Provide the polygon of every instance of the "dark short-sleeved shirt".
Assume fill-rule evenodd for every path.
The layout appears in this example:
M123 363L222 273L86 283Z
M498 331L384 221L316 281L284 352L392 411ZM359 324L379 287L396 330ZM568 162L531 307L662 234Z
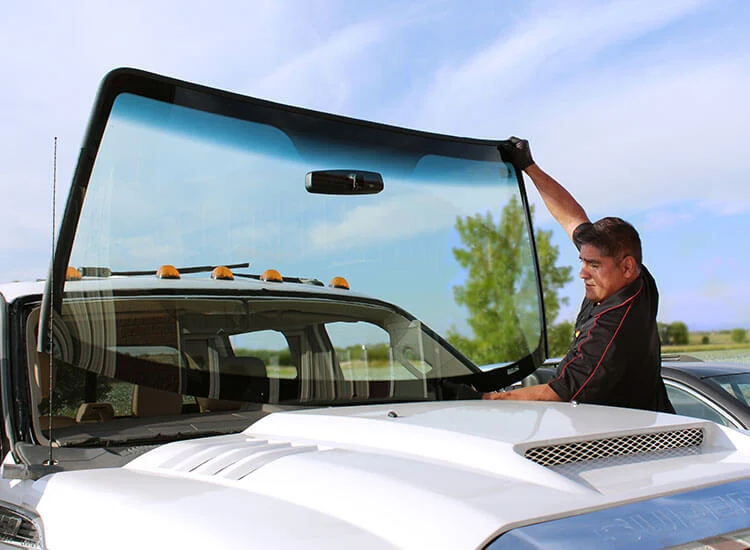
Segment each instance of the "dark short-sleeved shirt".
M674 412L661 377L661 347L657 324L658 292L655 281L644 265L640 274L631 284L598 304L584 298L575 326L575 337L570 350L559 364L556 375L549 384L562 400L668 412Z

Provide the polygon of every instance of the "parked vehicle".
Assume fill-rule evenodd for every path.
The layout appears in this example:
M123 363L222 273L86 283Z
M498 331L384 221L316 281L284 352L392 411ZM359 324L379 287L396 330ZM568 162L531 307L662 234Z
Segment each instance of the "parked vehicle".
M586 405L484 401L479 393L518 382L542 362L544 335L540 281L522 178L499 157L498 142L428 134L279 105L135 70L121 68L106 77L96 101L72 184L47 281L0 285L0 381L2 464L0 479L0 546L63 550L155 548L485 548L658 548L750 539L750 436L716 423L667 414ZM507 204L522 205L526 223L512 226L512 265L492 264L488 269L508 269L507 319L498 319L512 337L503 364L482 370L439 335L451 325L466 326L465 315L453 300L453 283L466 276L453 260L457 217L474 216Z
M690 357L678 356L665 356L663 360L662 373L669 396L677 413L713 421L730 427L748 430L750 426L750 366L744 364L713 361L704 361Z
M750 428L750 366L739 363L712 361L705 361L691 356L679 355L663 355L662 360L662 374L668 394L677 414L713 421L729 427L746 430ZM554 377L558 359L553 359L516 384L524 386L545 383Z

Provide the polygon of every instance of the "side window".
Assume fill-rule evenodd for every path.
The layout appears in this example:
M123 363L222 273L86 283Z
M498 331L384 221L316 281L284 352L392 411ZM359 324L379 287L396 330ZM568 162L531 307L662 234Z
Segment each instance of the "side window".
M66 359L63 351L71 344L61 339L60 333L56 332L53 336L53 346L55 359L62 361L53 363L54 388L50 397L49 376L48 367L42 366L36 357L36 339L30 349L30 356L35 373L34 381L40 384L41 400L38 407L38 412L43 415L51 415L56 426L61 428L76 422L101 421L112 418L132 416L133 404L132 400L134 384L91 372L68 365L61 360ZM91 415L83 408L86 403L99 403L107 405L98 408L90 406ZM128 355L138 355L132 350L124 347L123 352ZM143 348L140 353L147 354L149 348ZM154 354L167 352L159 348ZM40 422L43 429L48 418Z
M389 333L383 329L373 324L362 322L334 322L326 325L326 329L333 345L344 379L350 381L406 380L411 379L417 379L418 372L410 372L405 366L394 360Z
M692 393L677 387L670 383L666 383L666 387L669 398L677 414L703 419L715 422L728 427L735 427L737 426L723 414Z
M235 356L253 356L262 359L266 366L267 376L272 379L294 379L298 377L298 370L291 353L286 337L280 332L273 330L262 330L229 337Z
M126 417L132 415L132 408L133 384L102 376L98 376L72 367L61 367L56 369L56 381L52 399L45 398L39 406L39 413L43 415L50 414L54 417L65 417L75 420L85 403L106 403L112 406L105 419L112 417ZM88 389L90 395L86 395ZM50 400L52 404L50 409Z

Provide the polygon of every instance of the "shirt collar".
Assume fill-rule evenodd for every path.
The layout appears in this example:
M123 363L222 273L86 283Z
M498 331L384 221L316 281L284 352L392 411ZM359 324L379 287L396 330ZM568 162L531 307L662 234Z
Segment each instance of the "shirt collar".
M643 269L641 269L639 276L633 281L613 295L598 303L592 303L593 309L592 314L602 311L621 304L636 294L641 288L643 284Z

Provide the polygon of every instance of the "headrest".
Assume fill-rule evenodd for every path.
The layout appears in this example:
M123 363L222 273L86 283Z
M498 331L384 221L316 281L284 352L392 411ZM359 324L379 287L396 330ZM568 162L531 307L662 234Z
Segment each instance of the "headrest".
M233 357L222 357L220 365L220 370L222 374L227 374L251 376L262 377L266 377L266 367L264 361L258 357L250 356L235 356Z
M151 417L156 416L179 415L182 411L182 395L153 388L147 386L135 385L133 391L132 410L135 417Z
M114 415L114 409L111 403L84 403L79 406L76 417L76 423L97 422L105 422L113 419Z
M198 397L196 398L201 412L213 412L239 410L245 403L240 401L223 400L210 398Z

